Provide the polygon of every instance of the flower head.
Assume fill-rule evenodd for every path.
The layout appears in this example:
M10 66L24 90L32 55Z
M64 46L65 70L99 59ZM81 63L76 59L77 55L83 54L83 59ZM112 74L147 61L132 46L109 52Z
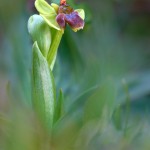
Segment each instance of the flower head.
M35 5L36 9L38 10L40 14L48 24L50 26L58 30L65 29L66 25L68 24L75 32L81 29L83 29L84 25L84 22L85 14L83 9L79 9L75 10L66 3L66 0L61 0L59 5L53 3L50 5L44 0L36 0Z

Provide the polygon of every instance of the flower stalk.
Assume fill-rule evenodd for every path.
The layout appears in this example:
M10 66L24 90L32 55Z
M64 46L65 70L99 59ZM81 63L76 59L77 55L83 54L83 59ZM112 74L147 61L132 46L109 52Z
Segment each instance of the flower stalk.
M65 31L61 30L59 31L54 31L56 32L53 39L52 38L52 43L48 54L47 59L49 65L52 71L53 69L57 54L57 50L59 46L60 42L64 32Z

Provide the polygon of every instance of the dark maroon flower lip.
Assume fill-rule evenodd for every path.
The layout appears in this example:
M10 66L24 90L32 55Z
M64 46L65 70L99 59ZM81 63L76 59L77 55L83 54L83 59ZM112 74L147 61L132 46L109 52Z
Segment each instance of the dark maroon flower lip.
M77 29L82 29L84 26L84 22L82 18L77 14L79 13L75 11L70 14L66 14L65 17L66 22L72 27L70 28Z
M64 29L66 27L65 14L61 13L57 15L56 20L60 27Z
M59 8L57 13L58 13L57 17L56 18L57 23L59 24L60 28L64 29L66 26L67 23L73 30L76 30L83 29L84 25L84 21L79 15L77 11L73 11L75 10L72 8L67 4L60 4Z

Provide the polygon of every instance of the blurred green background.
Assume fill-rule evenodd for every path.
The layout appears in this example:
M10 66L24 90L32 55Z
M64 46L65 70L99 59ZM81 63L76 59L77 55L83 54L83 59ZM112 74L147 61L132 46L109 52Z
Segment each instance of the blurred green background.
M131 123L133 119L135 124L146 124L143 141L147 143L150 126L150 46L150 0L85 0L70 0L69 2L76 8L84 8L86 13L86 24L84 30L76 33L67 27L59 48L57 61L54 70L54 74L57 90L62 88L64 93L64 100L65 110L68 111L72 105L80 95L86 91L102 84L111 79L115 84L117 91L116 105L121 106L121 110L123 110L123 115L121 119L125 121L126 104L129 100L130 117ZM37 13L34 7L34 0L1 0L0 3L0 112L7 115L10 110L14 108L16 109L14 114L22 111L17 108L20 107L27 106L27 110L30 109L31 103L31 81L30 74L31 70L32 46L32 42L27 30L27 22L30 15ZM111 141L112 138L117 141L120 136L109 128L111 134L105 134L103 139L107 139ZM150 148L146 143L142 149ZM53 0L53 2L59 3L59 0ZM96 139L93 145L99 141ZM103 149L108 149L108 147L104 147ZM96 149L96 145L95 148L88 148L91 149ZM133 149L132 145L130 148Z

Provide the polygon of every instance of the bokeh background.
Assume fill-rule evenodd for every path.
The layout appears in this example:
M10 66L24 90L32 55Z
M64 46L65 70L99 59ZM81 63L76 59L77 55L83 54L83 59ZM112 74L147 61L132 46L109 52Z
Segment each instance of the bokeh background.
M73 103L83 92L102 84L109 79L113 79L117 87L117 97L116 104L121 105L121 109L125 110L127 98L130 102L130 120L134 119L139 120L139 123L146 122L145 135L148 134L150 119L150 27L150 0L72 0L68 0L73 7L78 8L84 8L86 13L86 24L84 30L76 33L67 27L58 51L58 58L54 70L54 74L57 90L62 89L64 93L64 98L65 110L68 110ZM0 113L7 114L10 110L11 105L25 105L30 107L31 101L31 77L30 77L32 57L32 42L27 29L28 18L33 14L37 13L34 7L34 0L0 0ZM53 2L59 3L59 0L53 0Z

